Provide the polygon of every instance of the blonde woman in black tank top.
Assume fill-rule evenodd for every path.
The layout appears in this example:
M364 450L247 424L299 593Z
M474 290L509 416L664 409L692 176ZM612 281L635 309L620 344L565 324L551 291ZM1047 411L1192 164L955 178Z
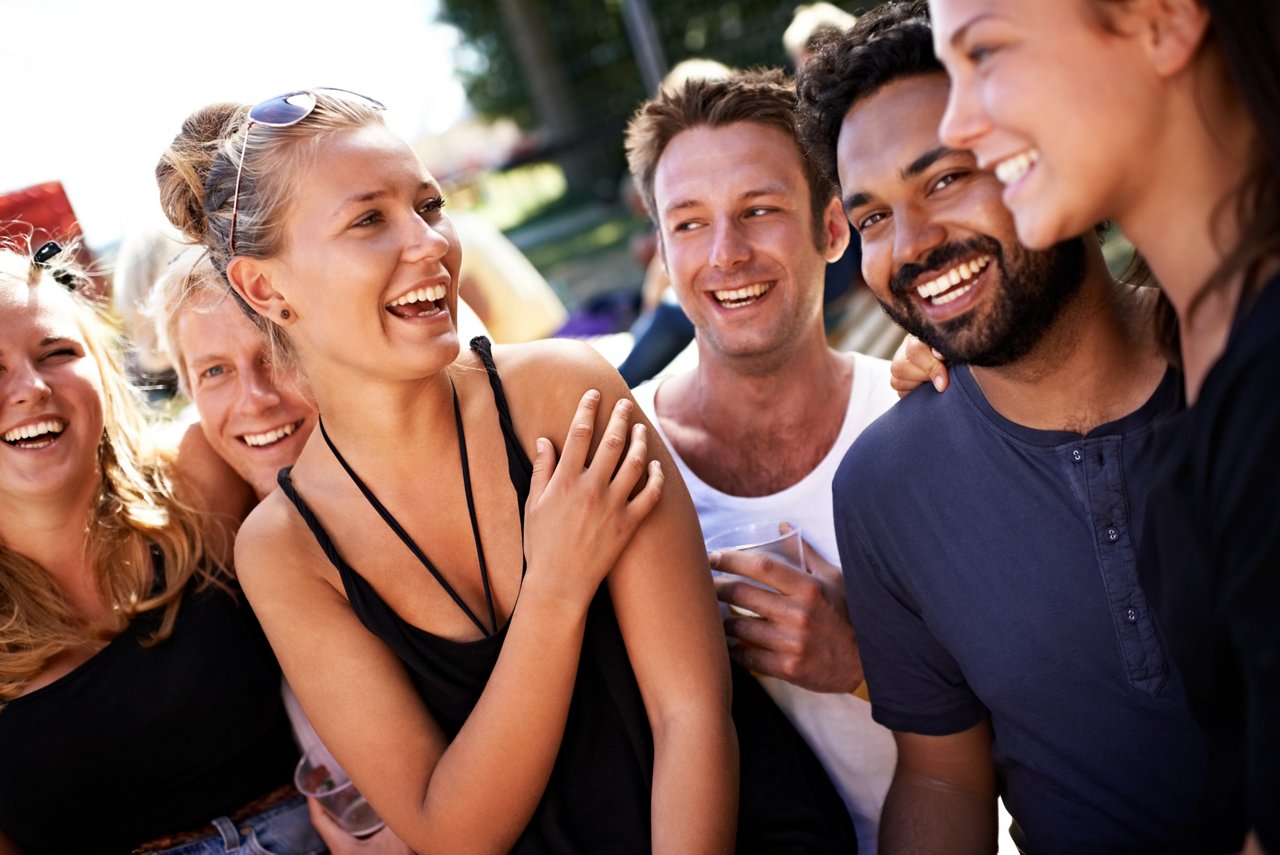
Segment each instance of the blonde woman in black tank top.
M556 342L462 352L453 323L460 252L435 181L408 145L384 128L378 103L350 93L314 89L245 108L223 104L194 113L157 168L162 198L173 223L210 250L210 257L277 342L277 359L295 361L315 397L322 421L284 482L289 492L269 494L241 529L236 548L237 570L293 688L321 737L393 830L417 851L628 852L728 852L733 846L738 761L729 710L728 667L695 515L669 460L614 370L583 344Z

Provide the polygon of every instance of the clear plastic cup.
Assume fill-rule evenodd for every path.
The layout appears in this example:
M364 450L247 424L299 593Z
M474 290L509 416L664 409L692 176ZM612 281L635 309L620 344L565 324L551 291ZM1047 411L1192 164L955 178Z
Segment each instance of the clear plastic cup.
M330 817L345 831L359 837L368 836L383 828L385 824L350 780L344 771L323 745L317 743L303 755L296 768L294 778L295 785L303 795L315 798Z

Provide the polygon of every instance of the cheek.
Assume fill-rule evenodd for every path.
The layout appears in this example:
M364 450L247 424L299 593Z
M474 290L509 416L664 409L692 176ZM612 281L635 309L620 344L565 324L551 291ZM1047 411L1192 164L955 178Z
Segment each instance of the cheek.
M862 241L862 272L864 279L878 299L885 300L889 297L888 285L892 271L891 253L887 240ZM859 236L855 233L854 238L861 240Z

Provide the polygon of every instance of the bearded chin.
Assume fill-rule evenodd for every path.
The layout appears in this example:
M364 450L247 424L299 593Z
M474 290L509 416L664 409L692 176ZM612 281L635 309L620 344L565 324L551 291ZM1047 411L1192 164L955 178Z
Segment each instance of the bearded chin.
M940 353L950 362L997 368L1023 358L1040 342L1079 291L1086 271L1086 251L1083 237L1057 244L1043 252L1032 252L1018 245L1003 248L995 260L1001 275L1000 293L985 313L972 311L938 324L930 323L913 302L882 303L882 308L900 326Z

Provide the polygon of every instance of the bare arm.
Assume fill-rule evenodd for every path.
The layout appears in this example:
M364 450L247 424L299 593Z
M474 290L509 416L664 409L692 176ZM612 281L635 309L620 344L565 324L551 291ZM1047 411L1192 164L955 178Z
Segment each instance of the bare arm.
M527 511L528 527L539 534L525 543L529 569L497 663L474 710L451 743L427 712L395 654L365 629L335 586L315 569L326 561L277 492L246 523L236 547L240 576L293 688L321 738L400 839L419 852L507 852L527 824L541 796L558 751L573 687L588 604L606 571L661 492L661 473L652 472L648 484L629 499L646 467L644 442L633 442L619 468L627 430L626 412L614 414L599 453L584 467L599 401L586 398L574 416L559 467L550 443L540 443Z
M880 851L888 855L899 853L943 853L959 855L997 852L995 771L991 758L992 735L989 722L985 720L969 730L945 736L932 736L895 732L899 760L881 817Z
M608 576L609 592L654 736L655 764L651 809L654 853L703 853L732 851L737 801L737 746L731 718L727 656L695 510L682 481L674 476L665 484L659 505L643 524ZM543 358L539 371L552 364L558 382L568 389L595 386L602 391L606 407L613 399L631 401L629 390L613 368L586 346L566 341L542 344ZM536 410L545 386L524 382L519 390L509 390L514 413ZM635 417L651 438L650 453L669 474L678 471L664 446L637 408Z
M655 512L645 521L607 580L624 640L646 706L655 742L655 765L652 804L653 852L658 853L709 853L733 851L738 789L737 744L730 714L730 694L726 652L696 513L682 481L671 479ZM677 469L654 432L652 453L669 473ZM630 395L615 373L615 385L605 394Z
M202 512L208 523L205 534L210 540L210 553L221 561L230 558L235 531L256 503L257 499L252 489L217 453L209 443L199 424L195 423L185 428L174 454L174 478L176 495L180 500Z

